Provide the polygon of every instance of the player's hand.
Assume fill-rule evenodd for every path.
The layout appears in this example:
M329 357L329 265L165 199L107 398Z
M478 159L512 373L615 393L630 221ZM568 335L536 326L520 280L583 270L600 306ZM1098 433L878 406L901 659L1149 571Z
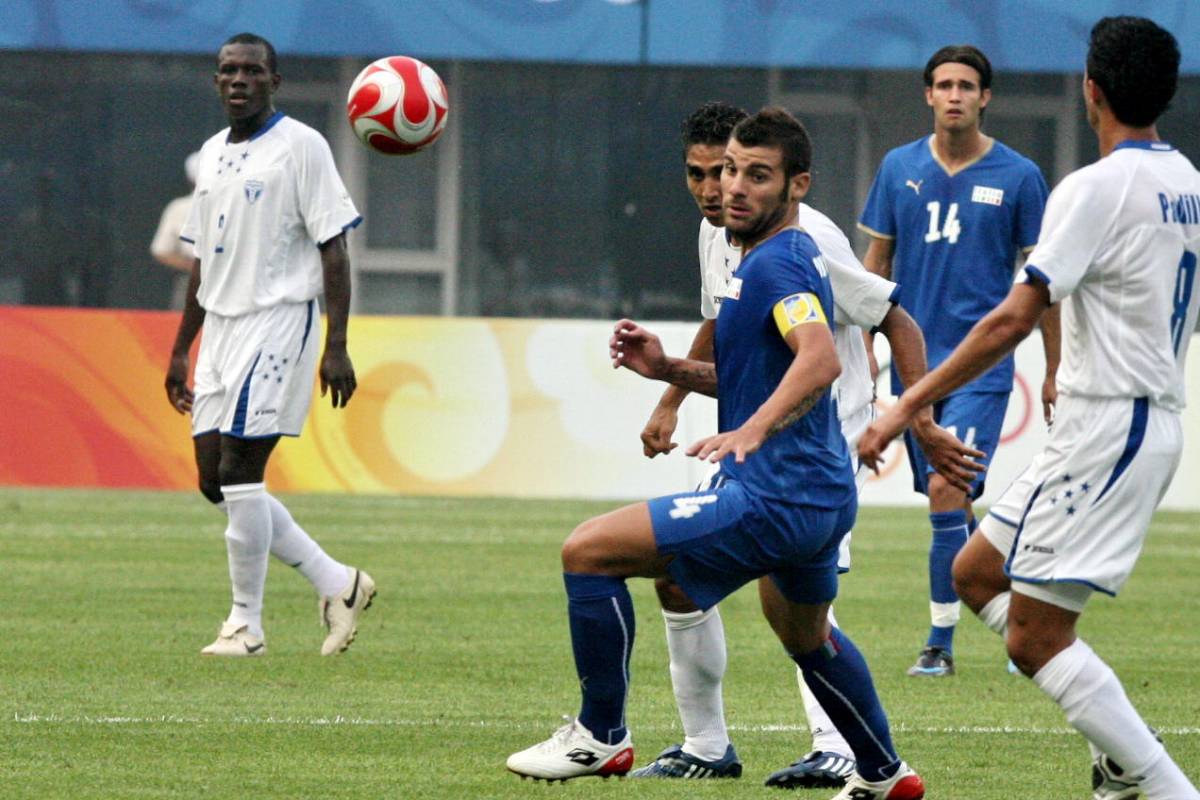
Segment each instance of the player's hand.
M894 439L902 433L909 423L909 419L901 410L898 402L870 424L858 441L857 449L860 462L878 474L880 465L884 463L882 455Z
M946 429L936 424L930 415L914 420L912 428L914 436L931 466L949 483L956 488L970 495L972 482L977 475L985 470L984 466L973 459L985 458L984 453L966 445Z
M170 361L165 380L165 387L168 399L171 405L178 413L185 414L191 411L194 398L193 392L187 385L190 361L187 353L173 354Z
M617 322L609 342L610 356L613 368L625 367L644 377L655 379L661 375L666 366L667 360L659 338L655 335L631 320L623 319Z
M765 435L755 427L745 424L735 430L717 434L700 440L690 446L686 452L688 456L693 456L713 463L721 461L727 455L733 453L737 464L744 463L746 457L757 451L765 439Z
M1055 414L1058 394L1056 382L1056 376L1052 374L1047 374L1044 380L1042 388L1042 400L1044 420L1048 427L1053 423Z
M348 403L356 388L356 379L352 363L345 347L327 346L321 360L319 371L321 394L323 398L329 391L333 408L344 408Z
M672 436L676 429L678 416L674 408L661 405L656 406L640 437L643 444L644 455L649 458L653 458L659 454L666 454L679 445L671 440Z

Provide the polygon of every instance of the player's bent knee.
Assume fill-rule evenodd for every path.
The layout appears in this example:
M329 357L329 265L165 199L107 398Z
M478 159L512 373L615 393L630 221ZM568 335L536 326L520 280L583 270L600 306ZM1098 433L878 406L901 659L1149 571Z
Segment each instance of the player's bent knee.
M584 522L576 527L563 543L561 555L564 572L579 574L592 574L601 572L603 567L603 550L597 546L595 519Z
M928 496L931 510L938 511L951 511L963 508L966 502L966 494L946 481L941 475L935 473L929 476L927 485L928 489Z

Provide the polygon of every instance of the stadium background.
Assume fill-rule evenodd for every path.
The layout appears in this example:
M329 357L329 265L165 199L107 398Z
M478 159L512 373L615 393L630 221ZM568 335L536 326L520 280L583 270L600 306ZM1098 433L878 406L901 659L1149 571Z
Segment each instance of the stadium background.
M1160 132L1194 160L1200 159L1200 52L1200 7L1188 2L752 2L748 0L465 0L342 3L149 0L89 4L20 0L0 5L0 276L0 484L188 488L193 481L186 425L161 399L161 373L176 317L164 309L173 276L146 251L164 203L186 191L182 160L224 122L210 83L214 49L230 33L252 29L276 43L284 82L276 106L325 133L366 223L350 238L356 285L352 347L363 389L345 414L316 409L305 438L283 445L268 480L279 490L303 490L612 498L673 491L694 481L698 467L680 458L642 460L637 435L659 389L606 366L607 321L623 315L664 322L662 331L682 351L697 316L696 212L681 183L677 123L700 102L718 97L752 109L773 102L797 111L813 134L817 151L811 200L849 232L884 152L930 130L919 74L927 55L946 42L973 42L989 54L997 71L984 129L1037 161L1051 184L1095 157L1078 90L1088 28L1103 13L1146 13L1173 31L1184 46L1186 78ZM399 161L370 155L343 122L345 87L368 60L395 52L418 56L437 68L451 91L448 132L430 152ZM1006 429L1014 441L994 467L988 500L1038 447L1039 347L1033 341L1021 353L1021 380ZM865 496L868 503L913 502L901 456L893 450L894 470ZM712 404L691 399L679 438L687 442L712 428ZM1200 508L1200 497L1184 495L1200 471L1195 454L1176 479L1168 506ZM1200 371L1192 368L1192 397L1200 396Z

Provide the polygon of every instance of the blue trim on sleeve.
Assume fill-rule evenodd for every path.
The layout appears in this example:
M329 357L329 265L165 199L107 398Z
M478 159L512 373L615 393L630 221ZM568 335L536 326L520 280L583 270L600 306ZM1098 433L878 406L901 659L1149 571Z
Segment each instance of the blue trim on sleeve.
M231 429L229 435L245 438L245 424L248 407L249 394L256 367L261 355L261 350L256 356L240 390Z
M1027 282L1038 282L1048 287L1051 285L1052 281L1042 270L1033 265L1027 265L1023 268L1029 279Z
M1168 152L1176 150L1173 146L1167 142L1161 141L1139 140L1126 140L1121 142L1114 147L1114 151L1122 149L1135 149L1148 150L1162 152Z
M353 221L342 227L342 231L345 232L349 230L357 227L363 221L363 217L359 214Z
M1128 467L1143 443L1147 423L1149 405L1147 397L1134 399L1133 413L1126 445L1114 468L1110 477L1092 505L1096 505L1115 482Z
M994 519L1003 524L1013 528L1018 528L1019 524L992 511L988 511L988 516L990 516Z
M901 289L899 284L895 284L893 290L888 299L890 303L894 306L900 305L900 293ZM869 334L874 335L880 331L880 325L876 325L870 329Z

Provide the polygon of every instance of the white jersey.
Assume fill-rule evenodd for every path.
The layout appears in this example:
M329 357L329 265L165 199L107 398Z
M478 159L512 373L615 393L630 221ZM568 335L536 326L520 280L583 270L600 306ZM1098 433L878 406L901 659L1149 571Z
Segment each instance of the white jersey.
M874 330L892 307L897 285L866 270L854 254L846 235L824 214L803 203L799 205L798 223L814 240L828 269L834 300L835 346L843 370L832 388L840 419L847 420L870 404L874 397L874 389L861 329ZM707 319L715 319L729 283L741 260L741 249L729 243L724 230L702 219L699 236L701 276L701 313Z
M323 290L323 274L318 246L362 221L338 174L327 142L317 131L278 112L253 136L244 142L228 143L229 128L215 135L203 145L191 212L180 238L193 244L201 265L201 280L197 297L201 307L221 316L238 316L284 303L298 303L317 297Z
M1039 243L1029 258L1025 272L1048 285L1051 303L1065 299L1062 317L1062 357L1057 383L1064 394L1096 398L1148 398L1151 403L1178 413L1185 405L1184 361L1200 304L1196 262L1200 251L1200 175L1188 159L1166 143L1137 141L1120 144L1109 156L1068 176L1049 196Z

